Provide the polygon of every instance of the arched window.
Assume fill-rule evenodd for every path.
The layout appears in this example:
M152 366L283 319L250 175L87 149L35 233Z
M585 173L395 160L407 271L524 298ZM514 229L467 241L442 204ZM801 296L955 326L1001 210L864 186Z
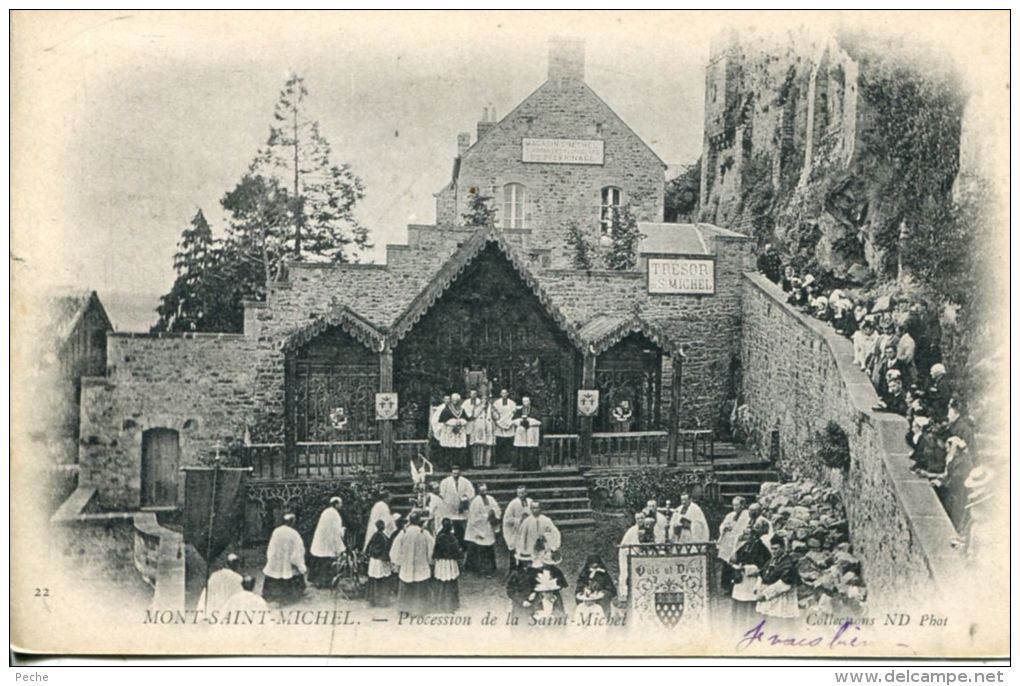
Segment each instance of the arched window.
M600 227L603 234L608 234L611 230L614 213L622 205L622 190L614 186L609 186L601 188L600 219Z
M503 186L503 202L501 218L501 224L503 228L510 228L514 229L525 228L525 216L527 191L524 185L517 183L510 183Z

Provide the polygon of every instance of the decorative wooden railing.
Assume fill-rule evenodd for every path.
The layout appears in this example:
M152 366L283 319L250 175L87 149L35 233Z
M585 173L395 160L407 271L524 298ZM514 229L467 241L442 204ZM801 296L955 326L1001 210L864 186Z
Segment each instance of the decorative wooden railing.
M668 431L638 431L636 432L616 432L596 433L592 434L591 467L608 467L665 464L667 460Z
M284 444L254 444L246 447L246 465L252 467L252 479L319 478L346 476L359 469L380 470L380 440L364 441L322 442L300 442L295 445L293 461L288 465Z
M548 434L541 437L541 464L543 468L618 467L693 463L710 460L714 452L714 440L712 430L680 430L676 437L676 459L670 462L669 436L667 431L612 432L592 434L591 455L587 465L582 464L581 441L579 434ZM245 464L252 468L252 478L258 480L335 477L348 475L359 469L376 471L403 470L411 459L420 454L428 456L429 447L427 439L400 439L393 442L392 465L381 465L381 444L380 440L332 442L300 442L295 445L293 460L288 463L284 444L253 444L245 448Z
M541 457L541 466L551 468L573 468L578 465L580 445L580 437L576 434L549 434L541 437L540 449Z

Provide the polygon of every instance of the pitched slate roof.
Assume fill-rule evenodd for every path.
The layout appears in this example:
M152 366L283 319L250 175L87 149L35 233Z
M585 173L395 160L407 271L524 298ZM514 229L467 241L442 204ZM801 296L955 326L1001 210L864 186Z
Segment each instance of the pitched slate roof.
M105 310L95 291L80 289L57 291L48 298L49 318L49 334L60 346L68 338L93 303L105 322L107 329L112 331L113 327Z
M312 340L328 328L338 326L367 347L381 351L385 344L384 334L366 320L344 305L337 305L324 315L318 317L310 323L300 328L287 337L282 346L283 351L292 351Z
M575 327L560 310L547 293L529 267L527 261L505 237L501 230L494 228L480 229L468 238L434 275L427 285L410 303L390 329L389 338L391 346L397 344L428 311L457 278L489 244L497 246L520 276L523 281L539 300L547 312L572 342L580 348L581 342Z
M580 334L591 352L598 356L632 333L640 333L667 352L673 352L680 349L674 343L657 324L644 318L638 313L632 314L603 314L597 315L588 321L580 330Z

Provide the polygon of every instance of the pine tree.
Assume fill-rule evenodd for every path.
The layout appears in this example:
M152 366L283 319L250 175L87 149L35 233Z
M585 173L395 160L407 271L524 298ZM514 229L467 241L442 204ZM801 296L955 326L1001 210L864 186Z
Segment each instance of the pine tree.
M468 209L462 216L462 221L465 227L489 227L494 226L495 222L496 211L492 205L493 198L479 193L472 193L468 205Z
M259 151L250 168L250 176L273 177L290 192L288 208L291 230L283 239L281 249L298 260L306 254L339 262L357 261L363 251L371 248L367 229L359 223L354 215L355 204L364 197L364 185L347 164L333 164L330 144L321 134L318 122L308 118L306 104L308 93L303 77L292 75L286 82L274 111L274 122L265 146Z
M611 243L605 256L606 265L612 270L631 270L637 265L637 252L638 244L642 236L638 229L636 220L628 204L613 209L610 231Z
M576 221L571 221L568 225L568 229L566 241L568 245L573 251L572 260L573 268L589 271L593 268L592 247Z
M202 330L210 313L205 280L214 264L216 247L211 228L200 208L191 221L191 226L183 231L174 258L174 268L177 276L169 292L163 296L157 310L159 319L153 328L153 332L178 332Z
M253 292L248 297L260 297L264 292L265 284L278 279L281 275L285 259L292 254L289 249L291 216L289 210L293 203L287 191L275 178L246 174L234 189L225 194L220 203L229 214L230 220L227 243L224 252L224 258L233 263L234 275L245 275L243 282L251 284Z

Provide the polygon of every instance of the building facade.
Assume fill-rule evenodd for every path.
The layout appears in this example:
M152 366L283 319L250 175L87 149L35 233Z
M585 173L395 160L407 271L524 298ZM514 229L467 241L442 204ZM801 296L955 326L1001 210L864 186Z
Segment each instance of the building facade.
M548 79L538 89L498 122L488 110L478 125L473 143L470 133L459 133L451 181L436 196L438 225L459 225L474 196L489 197L496 212L496 225L505 229L528 229L544 238L541 242L550 248L550 258L554 266L569 266L570 252L566 243L566 227L574 221L585 234L595 237L608 231L614 209L627 206L639 221L663 221L665 163L585 82L585 54L583 42L559 39L550 44Z

